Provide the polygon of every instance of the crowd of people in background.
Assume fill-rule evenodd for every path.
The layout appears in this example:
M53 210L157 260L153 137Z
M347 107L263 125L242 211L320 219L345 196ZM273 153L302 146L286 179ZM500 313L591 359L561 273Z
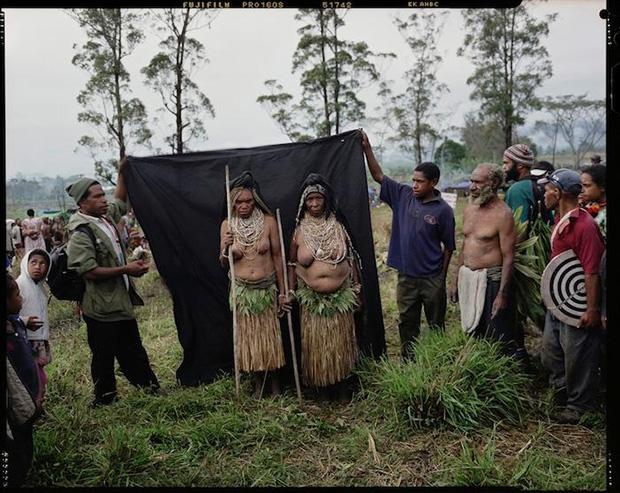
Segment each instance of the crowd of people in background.
M6 269L9 270L12 266L19 265L25 254L36 248L41 249L49 253L55 248L66 243L69 237L67 226L68 213L60 213L50 218L49 216L37 217L34 209L27 209L25 219L6 219ZM139 228L134 213L130 211L122 216L117 225L124 246L132 251L139 246L144 250L149 250L148 241Z
M541 359L561 410L553 417L559 423L576 424L587 411L596 411L604 363L604 330L607 324L605 279L606 199L605 165L595 162L580 171L557 169L547 161L536 161L530 147L519 143L506 149L501 166L483 162L471 172L468 203L463 215L462 245L449 291L446 283L449 265L457 244L454 212L437 189L441 169L430 161L414 168L412 185L398 183L386 175L374 155L368 136L360 129L362 146L371 176L380 186L378 198L392 209L392 225L387 264L398 271L396 294L399 317L400 354L404 362L415 359L423 309L429 329L444 331L448 299L460 305L462 329L470 336L498 341L505 355L522 363L524 371L532 371L524 340L524 327L516 321L515 268L516 222L541 220L552 227L550 258L573 249L585 273L587 308L576 327L560 321L548 309L542 338ZM149 271L149 246L128 206L120 161L118 187L109 203L98 181L84 177L66 188L80 209L67 222L63 215L40 218L29 208L26 219L7 220L7 426L10 480L14 486L22 483L32 458L32 425L42 413L47 377L45 368L52 360L45 280L52 267L51 251L67 244L68 266L84 278L85 290L80 309L87 328L94 393L93 406L109 405L118 399L114 366L115 359L131 384L157 393L159 384L140 338L133 307L143 303L132 281ZM231 218L222 222L219 259L223 268L234 267L236 288L240 370L254 375L254 396L261 397L268 377L271 394L280 393L277 370L285 364L278 318L290 311L295 298L301 308L301 369L304 384L348 400L346 380L354 371L358 359L353 316L363 306L359 259L330 185L321 175L309 174L300 192L299 207L286 270L283 265L277 225L252 175L247 172L233 181ZM316 308L334 305L327 315ZM8 273L19 265L17 280ZM505 198L499 195L505 181ZM260 297L261 311L255 306Z

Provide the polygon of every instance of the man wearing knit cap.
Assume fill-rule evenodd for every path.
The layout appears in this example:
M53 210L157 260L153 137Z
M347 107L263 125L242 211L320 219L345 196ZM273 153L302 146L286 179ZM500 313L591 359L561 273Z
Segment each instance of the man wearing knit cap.
M534 164L534 157L530 148L524 144L515 144L506 149L503 156L503 165L504 177L506 182L513 182L506 193L505 201L514 212L522 205L522 211L519 219L522 223L532 218L532 213L537 207L537 202L534 195L531 173L531 169Z
M150 366L147 354L142 344L132 306L144 304L134 287L132 277L140 277L148 271L148 266L140 260L128 263L123 245L116 226L121 216L127 212L127 194L122 173L125 162L124 158L119 164L118 183L112 201L108 202L100 183L91 178L82 178L65 189L78 205L79 211L71 217L67 227L70 235L67 251L68 267L84 277L86 287L82 303L82 313L87 326L88 342L92 353L91 368L95 394L94 405L110 404L117 398L116 382L114 374L114 359L117 359L121 370L133 385L156 391L159 387L158 381ZM94 240L80 227L84 225L90 229Z

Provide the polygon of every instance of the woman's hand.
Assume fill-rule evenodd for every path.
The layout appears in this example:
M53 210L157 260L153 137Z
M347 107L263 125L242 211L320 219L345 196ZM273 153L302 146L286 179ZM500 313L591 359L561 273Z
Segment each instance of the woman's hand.
M291 311L292 307L291 301L287 300L286 296L284 294L280 294L279 296L278 294L278 317L280 318L286 314L287 313Z

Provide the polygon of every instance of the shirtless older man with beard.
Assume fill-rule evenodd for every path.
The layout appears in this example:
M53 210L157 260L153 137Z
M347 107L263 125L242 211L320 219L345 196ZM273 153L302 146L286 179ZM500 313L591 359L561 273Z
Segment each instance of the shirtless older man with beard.
M502 168L493 164L480 164L471 175L470 196L470 203L464 211L462 232L464 237L450 296L452 302L460 301L462 327L467 333L479 337L485 337L502 342L504 353L513 356L522 345L515 323L516 301L514 286L512 282L516 239L514 220L510 207L497 196L497 191L502 181Z

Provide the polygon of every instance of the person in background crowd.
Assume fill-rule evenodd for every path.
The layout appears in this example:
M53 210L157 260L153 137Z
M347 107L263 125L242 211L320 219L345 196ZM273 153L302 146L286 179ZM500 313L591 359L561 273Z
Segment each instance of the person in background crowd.
M128 222L128 226L130 230L135 229L138 227L137 218L136 220L135 214L133 210L129 210L126 216L127 216Z
M130 235L129 220L127 215L125 215L120 218L118 225L118 228L121 235L122 243L126 249L129 245L129 239Z
M551 173L555 170L554 165L547 161L543 160L542 161L538 161L534 163L530 172L532 176L536 178L537 180L545 177ZM543 200L544 198L544 191L543 193Z
M9 487L16 487L22 485L30 468L33 456L33 424L42 413L42 388L39 371L26 334L26 327L18 315L22 307L22 301L18 284L11 275L6 274L6 308L7 312L6 331L6 454L3 464L4 479Z
M423 306L428 326L443 331L447 304L446 275L452 254L456 247L455 238L455 222L453 210L441 197L440 193L436 188L440 175L440 169L433 163L423 163L414 170L412 185L399 184L384 174L374 154L366 134L361 130L362 144L370 172L374 180L381 185L380 198L392 208L392 228L387 262L389 266L398 270L397 301L399 313L399 331L401 343L401 355L404 360L414 358L414 345L420 332L421 311Z
M150 260L150 253L142 245L143 241L143 237L138 230L132 230L129 236L129 246L128 248L131 253L130 258L132 260L142 260L148 263Z
M52 234L50 221L48 217L42 217L41 233L45 243L45 248L47 252L51 251L52 238Z
M21 226L22 226L20 219L16 219L11 231L11 239L13 244L15 255L15 259L19 262L23 256L24 252L24 243Z
M136 230L132 230L129 236L129 249L133 251L136 248L142 244L142 236L139 231Z
M604 238L606 238L607 209L606 208L606 166L600 164L596 164L584 168L581 172L582 189L579 198L580 205L593 217L601 230Z
M550 375L549 380L556 393L556 401L566 403L566 408L553 417L562 424L577 424L584 412L597 410L597 394L599 387L599 369L602 338L600 308L600 263L605 249L602 235L598 226L592 217L578 206L578 197L583 189L579 172L567 169L559 169L540 181L546 187L545 200L548 207L557 210L559 219L553 230L551 240L553 258L570 249L576 254L585 273L585 287L587 303L586 312L582 315L578 326L572 326L560 321L548 309L541 347L541 362Z
M80 210L72 216L68 225L70 237L67 249L67 267L75 271L85 279L86 288L82 303L82 313L87 327L88 341L92 354L91 373L95 389L94 406L112 404L117 398L117 392L114 363L116 357L122 371L132 385L147 389L154 393L159 389L159 383L151 368L147 354L142 344L133 306L145 304L135 290L132 277L140 277L148 271L148 265L141 261L127 262L126 257L116 225L121 215L127 211L127 193L123 176L123 170L127 160L123 159L119 163L118 181L113 200L109 204L100 183L90 178L83 178L65 188ZM80 226L88 226L97 242L96 247L87 233L79 230Z
M467 333L476 337L484 337L501 342L505 354L519 360L525 359L523 327L516 324L516 300L514 278L514 263L516 238L514 218L510 207L498 197L497 193L502 181L502 169L493 164L480 164L471 174L470 201L463 214L463 245L459 257L450 296L453 303L460 302L462 328Z
M36 218L35 213L33 209L27 209L27 218L22 221L22 228L25 239L24 245L26 253L36 248L45 249L45 242L41 230L43 222L41 218Z
M60 243L63 243L67 241L67 233L66 224L62 216L63 215L58 214L54 219L52 226L52 236L58 238L57 234L60 234Z
M47 294L44 285L51 263L51 258L45 250L35 249L25 255L21 262L20 274L17 280L23 302L19 315L28 329L27 335L33 350L40 374L42 387L45 389L47 378L44 367L51 362L51 352L49 343L50 335Z
M52 249L57 247L63 244L65 241L63 233L59 231L57 231L53 233L52 240Z
M13 244L12 237L12 229L15 222L11 219L6 219L6 254L9 261L9 267L11 260L15 255L15 248Z

